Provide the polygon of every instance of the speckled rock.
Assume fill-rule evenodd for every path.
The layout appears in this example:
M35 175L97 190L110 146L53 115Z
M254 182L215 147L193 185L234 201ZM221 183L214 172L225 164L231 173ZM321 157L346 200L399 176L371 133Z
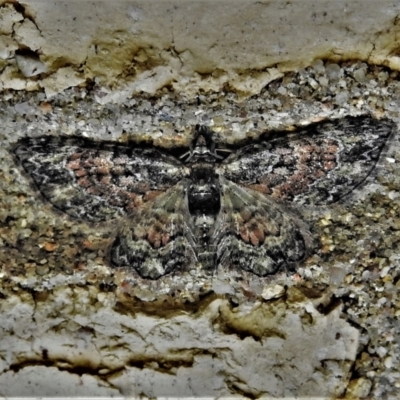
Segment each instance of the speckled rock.
M158 281L139 279L128 270L111 268L106 254L115 230L115 223L91 224L67 216L50 205L17 163L12 148L21 137L54 136L82 136L96 141L143 142L168 149L188 145L195 124L211 127L220 143L236 147L263 137L272 130L289 131L319 121L366 114L389 119L399 127L400 86L398 69L397 19L398 3L379 6L354 2L339 7L327 2L313 2L309 9L300 4L221 4L165 2L155 7L149 2L102 3L93 18L93 5L72 8L70 2L56 2L51 5L29 0L23 4L3 2L0 8L1 127L0 138L0 396L166 396L327 397L397 399L400 386L398 323L400 316L399 250L400 154L397 129L388 142L372 174L341 202L325 207L303 206L298 211L309 225L316 248L295 272L283 272L267 279L237 271L227 275L217 270L212 277L198 272L171 275Z

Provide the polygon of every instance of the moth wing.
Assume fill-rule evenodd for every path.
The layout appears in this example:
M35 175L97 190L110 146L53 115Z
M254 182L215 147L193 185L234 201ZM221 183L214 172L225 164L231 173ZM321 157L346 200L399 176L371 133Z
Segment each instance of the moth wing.
M239 186L221 177L221 210L217 220L212 239L217 249L216 259L218 264L227 267L237 267L261 276L275 273L282 268L290 269L307 255L308 248L310 244L310 236L302 222L272 199L253 190Z
M274 198L305 204L312 204L321 205L335 202L349 193L363 182L373 169L387 140L394 128L393 122L385 119L378 120L368 116L360 116L313 124L295 133L285 134L263 144L247 146L236 154L227 158L220 167L219 172L227 178L237 183L253 188Z
M47 136L43 137L22 139L13 150L18 162L23 166L27 174L31 176L35 184L44 197L57 208L76 218L97 222L111 219L135 210L145 201L168 189L182 179L188 171L178 160L155 149L137 148L121 144L101 143L94 143L83 138L59 138Z
M185 269L196 260L195 247L195 239L189 221L191 220L188 206L187 191L188 182L184 179L176 185L143 206L127 220L123 227L119 231L111 249L111 262L117 266L128 266L134 268L142 278L156 279L177 269Z

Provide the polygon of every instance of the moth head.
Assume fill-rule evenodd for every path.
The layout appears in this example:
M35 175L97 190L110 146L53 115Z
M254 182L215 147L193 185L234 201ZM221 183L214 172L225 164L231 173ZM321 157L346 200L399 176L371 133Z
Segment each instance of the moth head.
M188 162L193 163L201 161L208 162L214 162L224 158L217 154L216 150L216 146L213 138L215 134L210 128L200 125L196 125L193 130L193 137L190 144L189 151L182 155L181 157L186 163Z

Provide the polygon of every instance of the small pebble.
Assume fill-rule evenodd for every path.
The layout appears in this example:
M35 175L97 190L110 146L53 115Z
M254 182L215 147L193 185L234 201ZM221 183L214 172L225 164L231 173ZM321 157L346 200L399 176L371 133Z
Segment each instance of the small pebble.
M266 300L275 299L283 296L285 292L285 290L283 286L279 285L274 285L276 286L268 286L264 288L261 295L264 300Z

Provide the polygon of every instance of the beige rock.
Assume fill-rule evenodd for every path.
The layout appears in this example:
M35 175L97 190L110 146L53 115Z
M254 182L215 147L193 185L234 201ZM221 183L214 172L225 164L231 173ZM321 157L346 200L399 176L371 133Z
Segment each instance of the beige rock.
M7 4L3 4L3 5L0 9L0 33L5 34L11 34L13 31L13 27L15 23L23 20L24 19L23 15L22 15L16 11L11 2Z
M94 18L92 4L83 2L78 8L75 3L63 0L51 4L34 0L27 0L25 4L34 20L25 18L10 5L3 6L3 33L13 34L20 44L42 52L42 61L55 72L59 68L68 66L76 70L83 69L83 78L94 79L102 85L121 91L128 80L127 91L133 93L143 91L149 94L164 86L171 85L179 92L193 95L200 90L218 90L227 84L243 95L255 94L267 83L293 67L305 66L320 58L336 60L343 58L357 58L374 62L384 62L394 69L398 66L397 46L395 38L399 28L395 21L398 11L395 7L375 7L370 1L360 8L357 2L343 3L343 7L334 6L328 1L315 2L312 8L304 7L301 2L290 3L283 8L279 2L264 3L260 2L222 3L174 1L162 2L98 2ZM117 96L110 101L122 100L124 96ZM352 35L342 35L346 31L352 31Z
M5 35L0 35L0 58L4 60L11 58L14 54L15 50L17 50L18 46L16 42L10 37Z
M48 77L40 81L40 85L45 91L47 97L51 97L57 94L70 87L77 86L85 81L85 79L71 67L66 67L60 69L56 72Z
M91 393L96 393L100 397L114 397L119 395L119 391L114 388L101 385L96 378L88 374L79 375L60 370L54 367L35 366L29 366L16 372L10 371L0 375L0 392L2 396L8 396L13 397L17 396L26 397L32 397L34 393L38 391L39 386L44 397L88 396Z
M40 32L34 23L30 19L26 19L21 23L17 23L14 28L15 38L18 43L23 45L29 48L30 50L35 51L40 50L45 40L41 35Z
M208 305L199 316L177 313L171 315L168 319L142 314L125 314L114 311L111 305L115 300L112 294L99 294L95 288L76 287L72 290L60 287L34 303L29 295L9 297L0 304L0 326L1 331L0 352L7 350L8 358L3 360L2 369L7 370L9 365L27 364L46 360L59 368L83 366L89 370L120 371L117 375L98 376L98 387L89 381L76 394L100 396L109 385L126 396L144 395L148 397L161 396L218 396L230 394L231 385L250 394L284 397L296 394L305 396L315 394L326 395L341 392L357 349L358 331L341 319L339 308L326 315L320 314L308 300L295 290L290 292L288 302L280 300L243 308L239 311L232 309L226 301L216 300ZM31 382L18 387L15 383L2 391L3 395L23 396L30 389L30 395L41 396L52 395L67 396L74 377L66 375L64 385L60 380L63 375L55 374L54 368L21 368L19 373L0 374L0 382L14 382L23 377ZM54 382L45 386L42 382L54 375ZM233 332L226 336L225 331Z
M16 67L17 66L7 66L1 74L0 78L5 89L24 90L28 89L27 88L27 83L23 76Z
M356 399L367 398L370 392L372 385L371 381L365 378L361 378L354 380L350 381L349 385L346 392L346 399Z
M279 285L275 285L271 286L266 286L263 290L262 294L260 295L264 298L262 299L268 300L278 298L282 296L283 296L285 291L283 286Z
M32 77L48 71L47 67L44 63L40 61L39 57L31 55L15 55L16 62L19 69L25 77Z

